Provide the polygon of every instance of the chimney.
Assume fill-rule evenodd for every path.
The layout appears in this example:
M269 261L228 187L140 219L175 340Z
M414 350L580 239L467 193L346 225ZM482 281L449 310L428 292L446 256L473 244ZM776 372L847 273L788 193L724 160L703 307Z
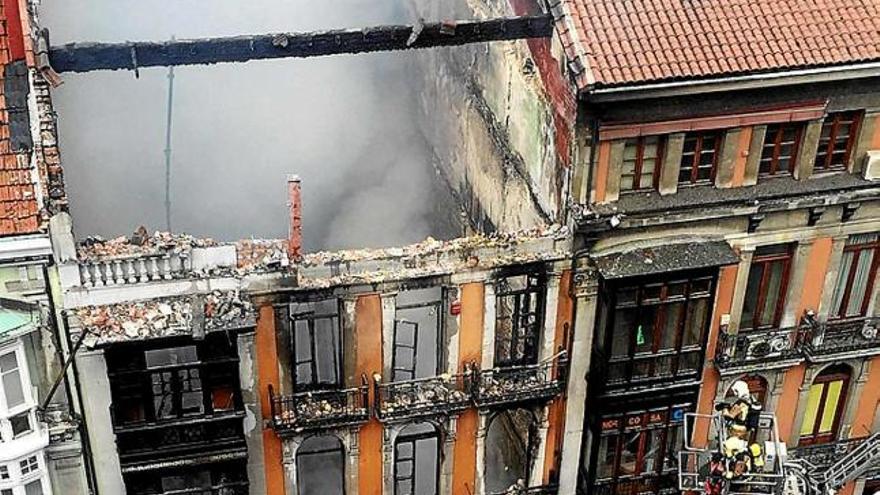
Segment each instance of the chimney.
M302 210L301 187L301 178L297 175L287 175L288 193L289 223L288 251L288 255L291 262L297 262L301 259L302 237Z

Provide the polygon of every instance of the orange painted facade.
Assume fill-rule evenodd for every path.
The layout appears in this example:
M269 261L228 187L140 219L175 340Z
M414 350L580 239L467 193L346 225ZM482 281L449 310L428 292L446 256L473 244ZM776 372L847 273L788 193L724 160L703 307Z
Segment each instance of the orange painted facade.
M546 451L544 467L543 482L549 485L554 481L554 472L558 472L561 459L561 452L565 427L566 398L564 394L552 401L548 408L548 427ZM556 349L561 348L569 349L568 341L572 326L573 307L574 303L571 292L572 273L569 269L562 273L560 280L554 341Z
M733 187L738 187L743 185L744 181L747 162L753 131L753 127L745 127L741 129L737 143L733 174L731 185Z
M777 418L779 435L781 440L785 441L791 438L791 435L795 426L794 423L797 411L800 388L804 381L806 370L805 363L786 370L783 382L783 389L778 402L775 412Z
M880 400L880 356L876 356L871 359L867 382L864 385L853 420L850 437L856 438L869 436L872 432L872 428L874 420Z
M798 319L803 315L806 310L810 310L817 311L821 300L825 277L830 260L833 240L830 237L815 239L810 251L807 268L802 286L803 290L800 302L797 308L795 315Z
M269 386L278 387L280 380L279 376L274 307L270 304L265 304L260 307L255 336L255 342L259 392L261 404L261 410L263 418L272 418L271 405L269 399ZM271 427L263 427L262 431L264 462L264 469L266 480L267 495L285 495L285 477L283 468L282 445L281 439Z
M461 308L459 334L459 370L463 370L469 362L480 362L482 357L482 346L484 311L483 307L485 290L483 283L471 283L461 286ZM452 491L453 495L470 495L475 493L476 477L476 442L479 425L479 415L477 409L468 409L459 416L454 446Z
M880 149L880 114L875 119L875 125L871 143L871 149Z
M358 297L356 304L355 332L356 336L356 376L363 374L370 376L383 371L382 336L382 314L381 299L377 293ZM369 422L360 428L359 438L358 489L359 495L381 495L383 490L383 425L375 418L371 418ZM375 402L372 396L370 404ZM374 392L370 390L371 397Z
M609 177L610 157L611 141L601 141L599 145L598 155L594 187L594 201L598 203L605 202L607 183Z
M721 316L730 313L732 305L738 270L737 265L721 267L717 285L715 309L709 332L706 350L706 357L715 356L716 346L721 323ZM707 365L703 371L701 388L697 408L698 414L711 414L713 410L715 397L719 381L719 374L715 368ZM698 422L695 428L693 441L695 445L705 445L709 436L709 423Z

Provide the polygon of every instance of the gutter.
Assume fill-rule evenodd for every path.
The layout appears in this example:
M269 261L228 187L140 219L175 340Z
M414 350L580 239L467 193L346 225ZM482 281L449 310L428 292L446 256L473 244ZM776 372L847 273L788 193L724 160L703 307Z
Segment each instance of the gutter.
M581 99L597 102L616 101L694 94L798 84L835 81L880 76L880 61L867 63L794 70L724 77L700 80L688 80L596 89L587 88L580 93Z

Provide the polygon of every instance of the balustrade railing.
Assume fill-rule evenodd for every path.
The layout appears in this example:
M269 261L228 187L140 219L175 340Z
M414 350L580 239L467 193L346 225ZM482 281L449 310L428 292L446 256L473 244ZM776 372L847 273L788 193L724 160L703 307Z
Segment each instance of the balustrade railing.
M245 447L245 439L243 429L243 412L231 412L214 416L200 416L169 421L142 424L122 425L114 427L120 459L123 463L132 462L145 458L170 457L205 451L205 449L219 450Z
M716 365L723 369L744 366L770 364L774 362L791 360L803 357L803 349L805 341L810 334L810 327L807 323L795 327L746 330L741 330L735 334L731 334L722 329L719 335L715 359Z
M471 405L472 395L469 388L471 370L465 373L453 375L444 375L428 378L386 383L374 381L377 417L382 420L405 419L430 415L450 415L462 411Z
M567 376L568 362L566 352L562 351L553 359L534 365L515 366L485 370L473 370L473 377L475 381L472 389L475 404L480 407L490 406L535 400L543 400L551 398L561 393L564 388Z
M95 287L119 285L162 280L169 280L186 276L192 269L191 255L187 252L167 252L154 254L134 256L124 256L100 259L88 259L79 261L80 280L85 287Z
M810 356L817 356L866 351L874 348L880 353L880 318L853 318L841 320L833 320L822 323L811 321L809 337L805 340L805 349Z
M369 387L366 376L361 375L361 386L347 389L302 392L287 396L276 396L271 386L269 390L273 427L278 431L298 431L355 425L367 422L370 418L369 399Z

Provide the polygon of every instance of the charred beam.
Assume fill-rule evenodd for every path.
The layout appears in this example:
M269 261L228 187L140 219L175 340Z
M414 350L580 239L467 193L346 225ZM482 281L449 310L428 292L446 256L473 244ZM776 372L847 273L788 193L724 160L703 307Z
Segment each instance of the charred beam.
M49 62L56 72L81 72L124 69L133 70L145 67L212 64L227 62L241 62L260 59L297 58L462 45L481 42L549 37L553 29L553 20L551 15L508 17L477 21L450 21L413 25L381 26L355 30L337 30L308 33L289 33L157 42L101 43L75 43L49 48Z

